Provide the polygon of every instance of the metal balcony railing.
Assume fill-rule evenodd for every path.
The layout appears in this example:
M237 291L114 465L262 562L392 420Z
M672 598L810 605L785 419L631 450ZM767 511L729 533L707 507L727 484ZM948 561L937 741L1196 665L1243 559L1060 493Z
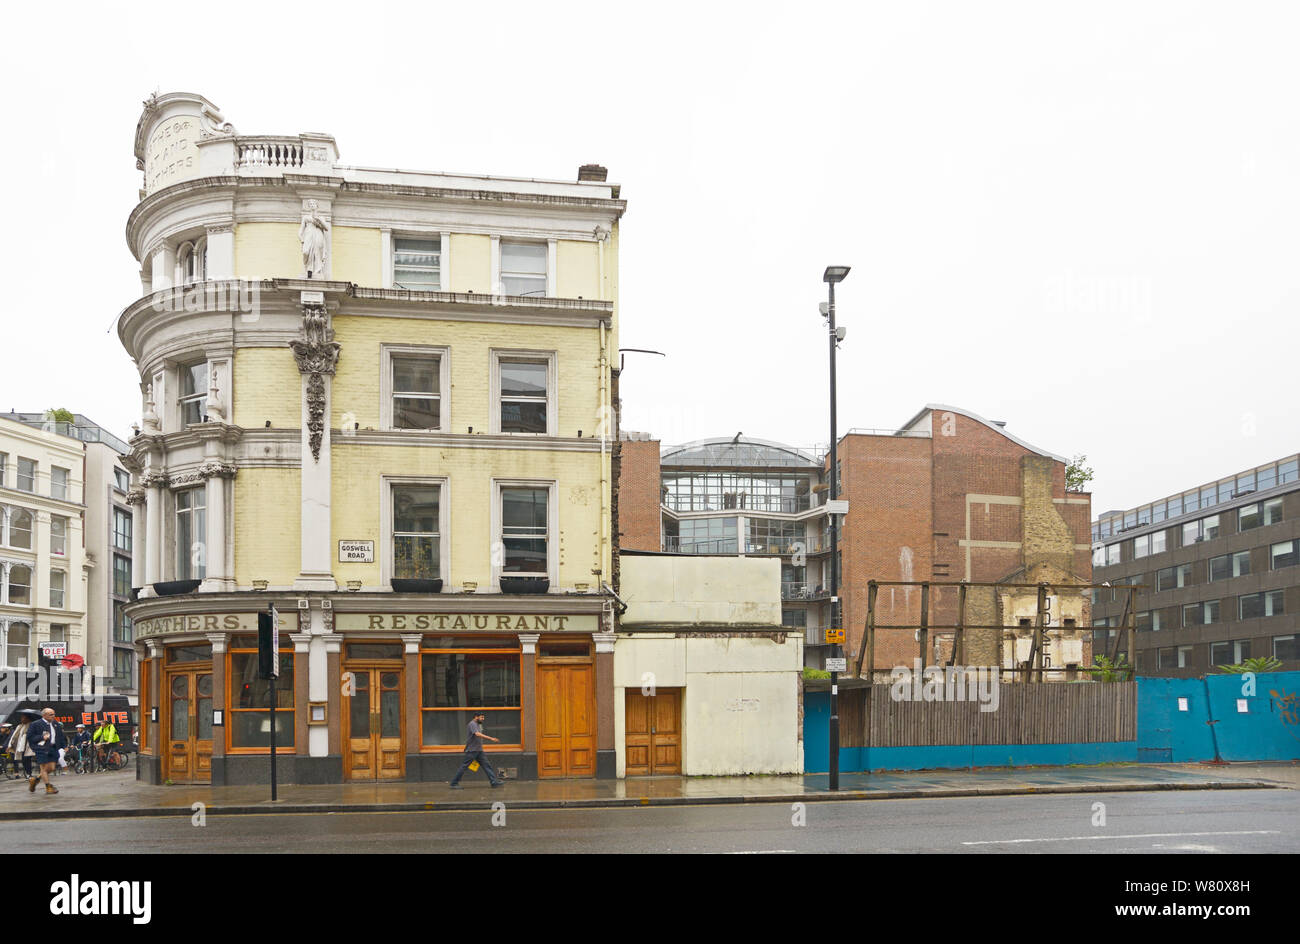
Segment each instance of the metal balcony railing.
M781 589L781 598L785 601L814 601L829 598L829 588L822 585L805 582L782 582Z

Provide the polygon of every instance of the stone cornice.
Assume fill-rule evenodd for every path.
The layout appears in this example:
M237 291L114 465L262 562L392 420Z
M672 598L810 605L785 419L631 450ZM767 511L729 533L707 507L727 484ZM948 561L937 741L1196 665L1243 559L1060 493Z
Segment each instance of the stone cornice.
M544 615L601 615L608 597L595 593L516 595L480 593L405 594L382 592L334 592L324 595L318 592L266 591L244 591L201 593L147 598L128 604L124 611L135 621L164 616L205 614L250 613L265 610L273 603L282 614L303 614L298 608L298 600L324 597L331 601L333 613L461 614Z
M371 430L357 431L335 430L331 436L331 447L362 446L428 446L440 448L462 448L570 452L601 452L601 441L597 437L583 438L498 434L443 433L405 430Z
M480 189L445 188L373 182L351 181L342 178L287 174L275 177L235 176L226 175L198 178L180 182L158 190L141 200L129 215L125 229L127 244L138 261L138 239L145 220L168 204L187 194L218 194L233 197L238 190L266 189L289 191L295 195L304 190L324 188L335 192L335 199L344 199L350 194L413 198L419 200L464 205L487 204L505 206L568 210L603 211L618 220L626 210L626 200L618 199Z

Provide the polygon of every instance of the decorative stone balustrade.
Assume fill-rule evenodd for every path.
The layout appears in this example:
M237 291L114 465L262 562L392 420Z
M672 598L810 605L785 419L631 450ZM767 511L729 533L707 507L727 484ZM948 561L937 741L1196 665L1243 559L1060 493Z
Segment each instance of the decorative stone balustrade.
M237 154L237 168L242 169L266 169L274 171L301 169L304 163L304 145L302 139L297 137L280 137L262 136L260 137L241 137L236 140Z

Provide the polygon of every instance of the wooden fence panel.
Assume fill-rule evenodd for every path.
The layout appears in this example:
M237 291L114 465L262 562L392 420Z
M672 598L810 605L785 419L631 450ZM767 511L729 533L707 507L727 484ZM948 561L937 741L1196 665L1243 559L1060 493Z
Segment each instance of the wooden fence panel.
M905 746L987 744L1054 744L1136 740L1136 683L1046 684L999 683L996 710L982 711L979 701L908 701L892 699L889 684L875 684L863 702L855 702L852 716L846 708L846 699L841 695L841 726L843 746L859 746L848 738L861 729L868 746Z

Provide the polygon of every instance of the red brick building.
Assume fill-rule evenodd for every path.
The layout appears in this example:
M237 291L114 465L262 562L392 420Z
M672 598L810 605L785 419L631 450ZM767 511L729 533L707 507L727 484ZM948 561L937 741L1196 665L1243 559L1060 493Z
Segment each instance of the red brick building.
M1065 459L1017 439L999 423L959 408L931 404L895 432L847 433L838 444L839 496L850 503L840 534L841 597L850 659L858 653L866 622L869 581L932 581L1090 583L1090 496L1065 492ZM619 486L619 534L621 547L687 553L781 556L785 624L806 631L807 664L820 667L825 654L824 633L830 619L830 560L825 510L827 459L777 444L738 436L701 441L662 452L653 440L623 441ZM1009 667L1023 659L1029 633L1025 628L1025 593L969 589L965 622L1005 627L1002 631L970 631L965 662ZM918 626L920 621L920 588L882 587L877 598L877 625ZM878 670L909 663L919 654L914 629L879 631L873 663ZM1055 609L1060 629L1087 626L1087 604L1081 594L1061 594ZM1054 666L1091 664L1084 632L1067 632L1078 644L1055 640ZM950 624L956 621L957 590L931 589L930 624ZM927 662L948 655L952 633L931 633L935 646Z

